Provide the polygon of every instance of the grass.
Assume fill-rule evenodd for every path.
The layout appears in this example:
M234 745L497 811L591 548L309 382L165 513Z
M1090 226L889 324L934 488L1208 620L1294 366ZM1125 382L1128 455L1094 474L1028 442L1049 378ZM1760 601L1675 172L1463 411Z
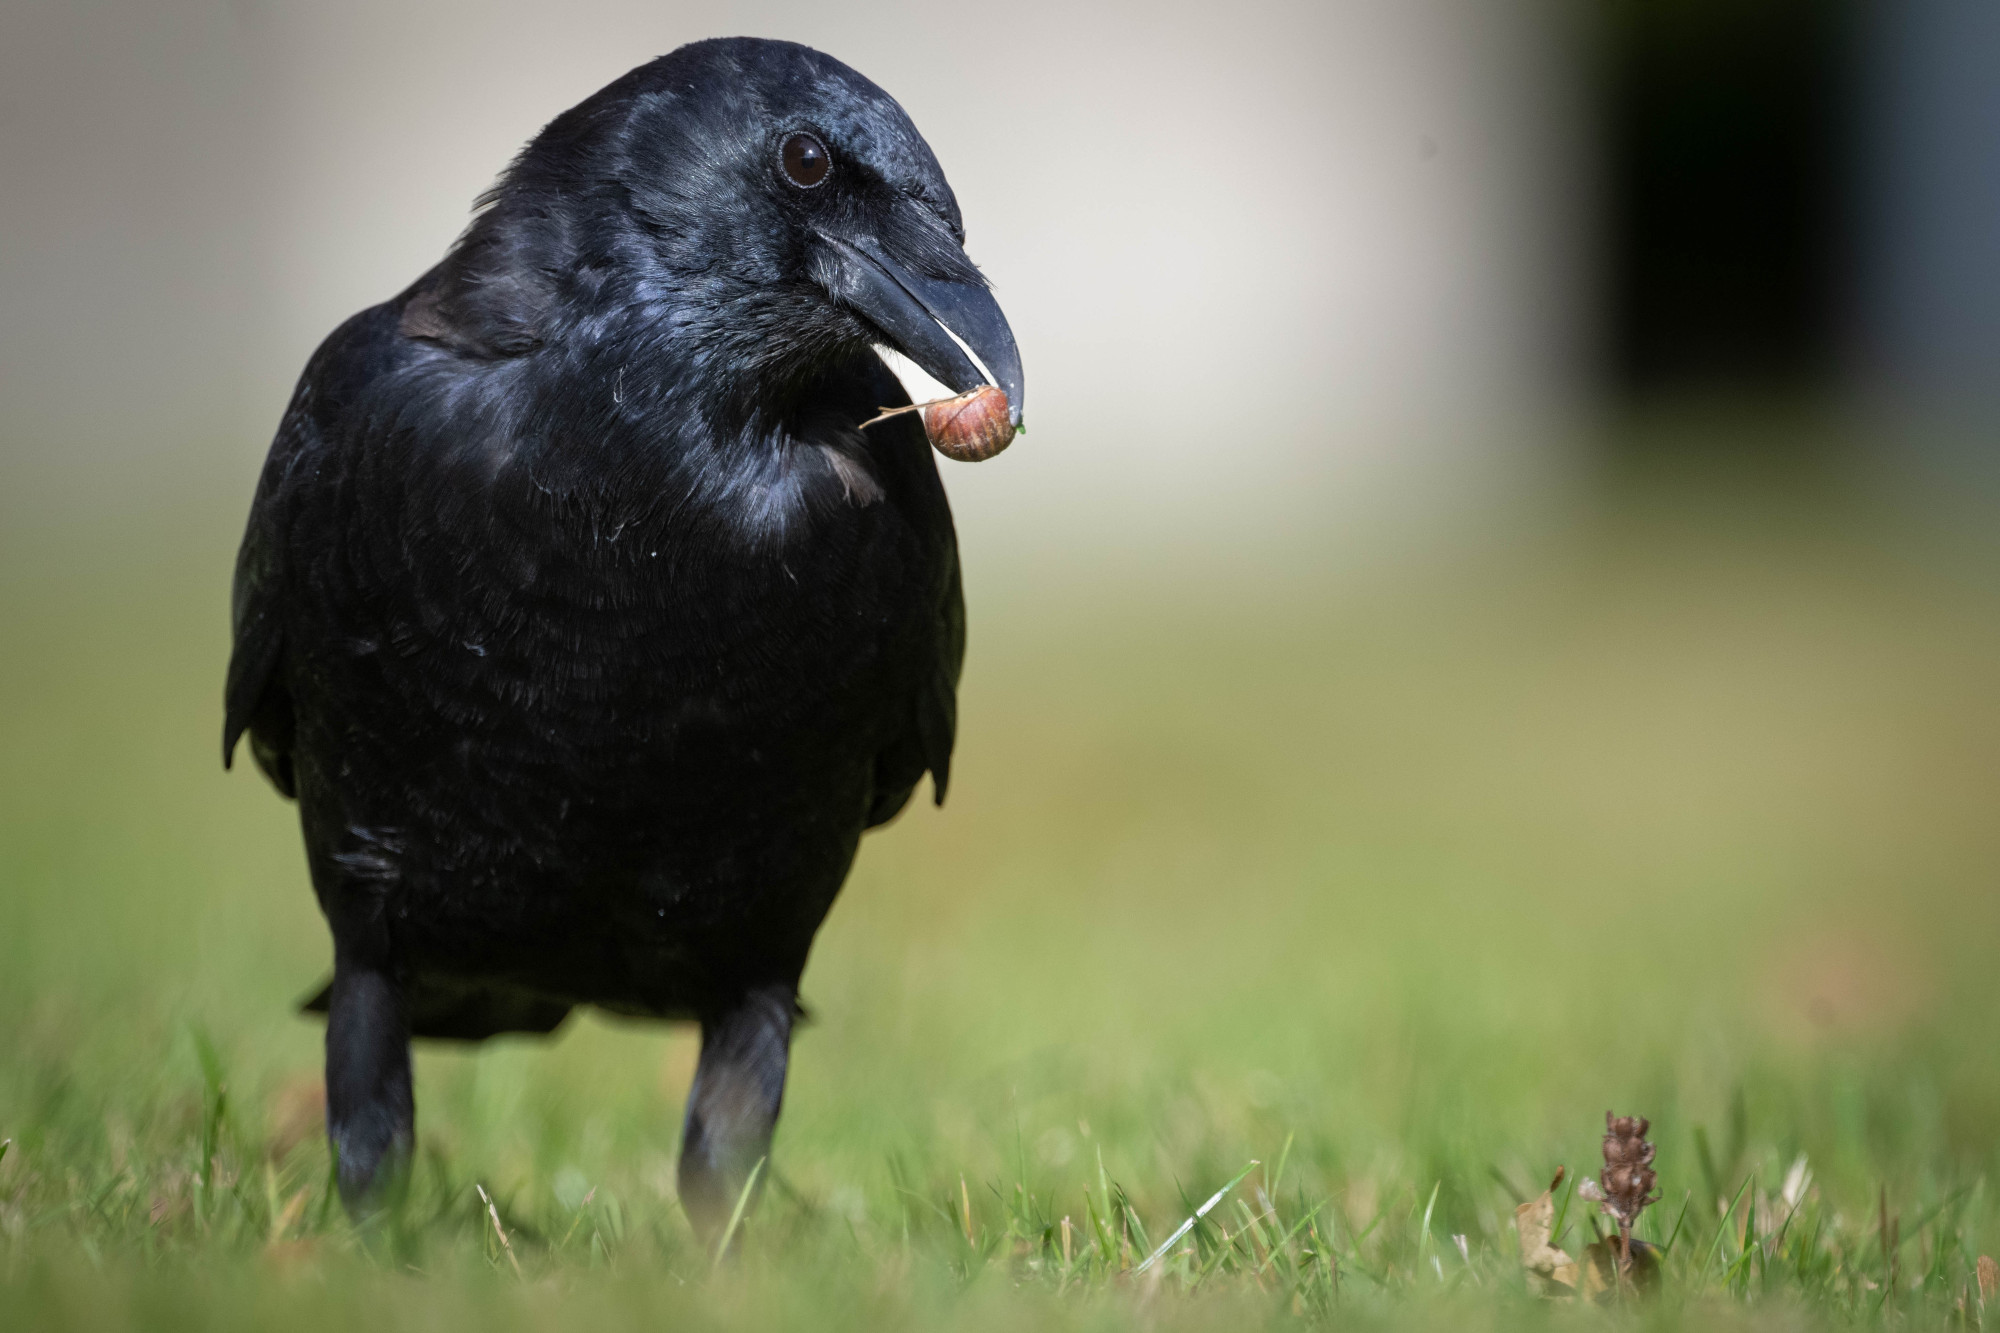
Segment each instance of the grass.
M2000 970L1993 966L2000 857L2000 581L1985 555L1949 552L1850 501L1714 477L1628 486L1526 541L1480 544L1363 586L1330 578L1328 557L1123 582L973 563L974 641L953 799L872 837L815 951L787 1106L764 1197L720 1266L692 1240L670 1183L693 1035L585 1017L554 1038L418 1055L420 1159L401 1205L359 1229L332 1204L315 1100L319 1029L291 1012L327 964L287 805L215 759L230 519L205 513L13 535L0 598L0 1139L0 1308L18 1328L536 1329L560 1326L1210 1328L1299 1323L1565 1326L1605 1316L1530 1296L1519 1271L1512 1207L1567 1164L1558 1243L1575 1255L1598 1224L1568 1190L1596 1172L1605 1109L1652 1116L1663 1198L1637 1233L1667 1247L1662 1294L1621 1321L1755 1327L1979 1320L1974 1258L2000 1248Z

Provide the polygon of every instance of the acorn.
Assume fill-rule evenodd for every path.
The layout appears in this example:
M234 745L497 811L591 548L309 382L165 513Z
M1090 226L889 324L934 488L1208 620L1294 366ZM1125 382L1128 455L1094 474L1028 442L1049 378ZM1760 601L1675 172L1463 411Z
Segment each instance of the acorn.
M1009 445L1017 431L1010 419L1009 401L1004 390L989 383L959 396L884 410L863 426L906 412L921 411L926 434L932 446L948 458L964 462L980 462L997 455Z
M926 433L933 447L946 456L958 461L973 462L983 461L998 454L1010 444L1016 432L1010 420L1008 397L1003 390L993 385L983 385L966 394L925 404L922 414Z

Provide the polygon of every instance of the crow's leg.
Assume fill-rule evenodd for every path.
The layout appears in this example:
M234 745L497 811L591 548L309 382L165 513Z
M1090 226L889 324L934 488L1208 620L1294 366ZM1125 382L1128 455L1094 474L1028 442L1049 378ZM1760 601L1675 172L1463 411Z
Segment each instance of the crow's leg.
M360 1213L381 1200L407 1164L413 1141L414 1111L407 1022L401 989L385 971L338 955L329 1000L326 1046L327 1119L329 1139L336 1154L339 1192L350 1213Z
M721 1234L754 1168L767 1154L781 1106L795 1006L795 989L789 985L773 985L749 991L733 1005L702 1020L702 1050L687 1105L678 1179L681 1202L696 1230L707 1241Z
M327 992L326 1069L327 1131L336 1159L339 1191L349 1212L358 1216L383 1201L389 1187L399 1181L413 1145L414 1107L410 1062L408 1000L399 981L386 907L402 881L403 846L400 833L391 826L362 821L310 762L299 770L300 811L315 891L333 937L334 975Z

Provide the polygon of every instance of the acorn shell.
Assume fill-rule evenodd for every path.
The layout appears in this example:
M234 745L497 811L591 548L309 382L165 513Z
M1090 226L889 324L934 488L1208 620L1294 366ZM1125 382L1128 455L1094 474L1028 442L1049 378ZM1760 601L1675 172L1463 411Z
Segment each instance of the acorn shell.
M946 456L958 461L973 462L983 461L997 455L1011 443L1016 431L1009 418L1009 405L1006 393L995 385L984 385L964 395L927 404L921 411L926 433L933 447Z

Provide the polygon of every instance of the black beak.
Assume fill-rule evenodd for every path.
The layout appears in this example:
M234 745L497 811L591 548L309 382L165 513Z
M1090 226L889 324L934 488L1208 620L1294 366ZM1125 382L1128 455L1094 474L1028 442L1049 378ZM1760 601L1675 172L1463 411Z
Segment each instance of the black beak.
M831 295L880 330L886 342L954 392L963 393L989 382L1006 392L1011 424L1021 425L1024 383L1019 353L1007 321L984 284L925 277L896 262L873 237L847 239L820 232L828 259L817 276Z

